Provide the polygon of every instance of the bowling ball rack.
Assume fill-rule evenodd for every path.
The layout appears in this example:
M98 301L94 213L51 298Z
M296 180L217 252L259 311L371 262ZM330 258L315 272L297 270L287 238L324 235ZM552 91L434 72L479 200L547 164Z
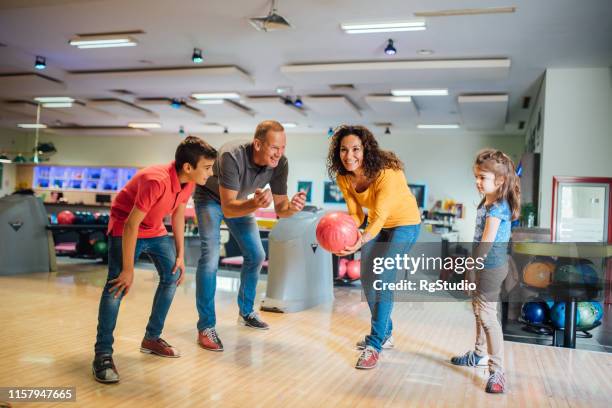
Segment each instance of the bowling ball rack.
M575 283L552 282L546 289L540 289L529 286L542 294L547 294L556 299L563 299L566 305L565 324L563 328L556 328L551 325L530 323L523 321L527 330L531 330L539 334L553 334L552 346L576 348L576 337L592 337L589 331L599 326L602 322L596 322L590 326L578 327L576 323L577 303L582 300L586 301L596 299L603 288L597 286ZM521 242L513 243L513 252L534 257L545 256L559 258L598 258L603 260L612 257L612 245L601 245L566 243ZM526 286L521 280L521 286ZM581 336L576 336L579 331Z
M90 259L96 259L101 257L95 254L91 240L92 235L101 232L104 236L107 229L107 225L99 224L71 224L62 225L56 224L58 225L48 225L46 228L54 233L74 232L78 234L78 239L76 245L76 253L72 256L74 257ZM102 257L103 261L107 263L107 258Z
M532 323L525 320L519 316L518 321L524 325L522 330L535 334L552 336L552 346L563 347L564 345L564 328L557 328L550 323ZM594 324L586 326L580 326L576 327L576 338L592 338L593 336L590 331L601 325L601 321L596 321Z
M360 279L351 279L345 276L341 278L338 275L338 264L340 259L343 258L349 260L355 260L354 254L342 257L339 257L332 253L333 276L333 280L334 286L354 286L354 282L360 281Z

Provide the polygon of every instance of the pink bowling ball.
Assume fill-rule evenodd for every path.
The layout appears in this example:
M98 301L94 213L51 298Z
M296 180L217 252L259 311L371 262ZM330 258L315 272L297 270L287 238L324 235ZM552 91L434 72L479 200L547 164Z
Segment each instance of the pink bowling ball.
M328 251L334 253L340 252L347 247L355 244L359 237L358 228L353 218L346 213L342 212L330 212L321 218L318 223L316 230L316 234L317 240L322 247Z

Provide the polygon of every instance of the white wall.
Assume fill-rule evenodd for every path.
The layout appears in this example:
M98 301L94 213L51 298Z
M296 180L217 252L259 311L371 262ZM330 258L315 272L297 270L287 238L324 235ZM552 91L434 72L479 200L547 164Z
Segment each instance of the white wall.
M28 132L23 132L4 129L0 128L0 153L4 153L12 158L17 152L30 152L33 147L33 141L30 140L30 136ZM16 164L3 164L2 179L0 182L0 197L14 193L16 182Z
M457 223L462 240L468 241L472 239L476 205L479 201L472 173L472 165L476 152L485 147L499 148L517 159L522 153L524 140L522 136L490 136L474 134L459 131L442 133L407 133L395 132L391 135L378 135L382 148L395 151L404 162L408 181L428 184L428 207L436 200L452 199L465 205L465 218ZM171 161L176 147L180 140L179 135L165 135L118 137L87 137L56 135L43 135L40 141L52 141L59 152L52 157L52 163L66 165L144 166ZM313 181L312 199L314 205L323 206L323 183L327 178L325 166L329 139L326 134L298 134L288 131L288 142L286 154L289 160L290 171L288 185L290 194L296 193L298 180ZM217 148L227 141L237 139L252 139L252 134L214 134L201 136Z
M546 73L545 86L545 122L540 179L540 198L539 219L541 227L550 227L552 204L552 184L553 176L567 176L612 177L612 68L548 69Z

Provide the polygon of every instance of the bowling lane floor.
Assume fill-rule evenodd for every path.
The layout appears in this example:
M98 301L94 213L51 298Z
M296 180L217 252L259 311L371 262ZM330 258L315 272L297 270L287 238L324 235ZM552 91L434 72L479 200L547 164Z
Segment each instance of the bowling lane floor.
M562 406L607 407L612 399L612 354L583 350L573 350L505 341L505 360L508 392L502 396L485 394L486 370L452 366L447 361L451 355L464 352L473 344L473 317L468 302L397 303L394 312L395 349L385 351L376 370L362 371L353 368L358 355L353 343L363 338L369 327L369 312L358 287L335 288L335 302L292 314L260 313L271 326L270 331L256 331L237 325L236 295L239 285L235 272L223 271L218 280L216 302L218 331L225 345L225 352L215 353L200 349L196 342L195 282L193 273L188 273L185 284L178 289L162 336L183 352L180 359L165 359L140 353L139 348L157 281L156 273L147 265L138 265L133 288L122 304L116 331L115 361L122 377L120 384L102 385L93 380L90 367L95 337L99 296L106 277L105 265L92 263L59 263L59 272L0 277L2 344L0 348L0 386L76 386L77 402L70 406L227 407L347 407L498 406ZM258 285L258 301L265 291L266 282L263 278ZM44 406L66 407L66 403L49 403ZM15 406L41 406L21 403Z

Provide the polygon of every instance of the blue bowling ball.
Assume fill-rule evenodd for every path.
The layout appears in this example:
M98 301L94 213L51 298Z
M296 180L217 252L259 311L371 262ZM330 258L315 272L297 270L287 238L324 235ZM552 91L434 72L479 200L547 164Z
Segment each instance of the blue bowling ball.
M581 262L576 266L581 275L581 283L591 286L595 286L599 283L599 279L598 274L593 263L586 260Z
M534 302L528 302L524 303L521 309L521 315L524 320L529 323L539 324L543 323L547 320L548 316L548 307L546 302L541 302L538 301Z
M566 307L565 302L557 302L551 310L550 314L550 318L552 323L556 328L560 329L565 327L565 317ZM579 326L580 320L580 315L577 311L576 316L576 326Z

